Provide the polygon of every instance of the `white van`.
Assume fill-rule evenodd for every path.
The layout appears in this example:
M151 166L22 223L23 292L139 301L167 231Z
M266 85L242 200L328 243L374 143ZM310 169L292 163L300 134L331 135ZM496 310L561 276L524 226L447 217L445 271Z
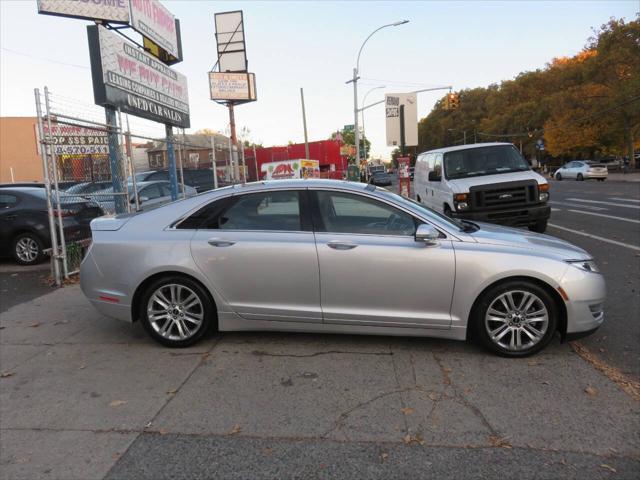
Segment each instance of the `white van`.
M530 230L541 233L545 231L551 208L547 204L549 197L549 185L544 177L534 172L512 143L480 143L432 150L418 155L415 166L414 189L416 200L424 205L451 217L516 226L527 226Z

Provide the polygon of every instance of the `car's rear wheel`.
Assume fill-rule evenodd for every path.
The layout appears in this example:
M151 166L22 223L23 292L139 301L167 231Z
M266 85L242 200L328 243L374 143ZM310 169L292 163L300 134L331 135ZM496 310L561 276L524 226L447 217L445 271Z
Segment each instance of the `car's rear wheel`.
M198 342L209 330L215 322L215 310L208 294L200 284L186 277L174 276L169 276L157 280L148 286L143 295L140 304L139 316L145 328L152 338L163 345L175 348L181 348L190 346Z
M558 181L562 181L562 175L559 173L557 173L556 176L556 180Z
M43 244L39 237L32 233L26 232L15 237L12 250L14 259L21 265L31 265L36 264L42 261L44 257Z
M473 324L476 335L484 346L498 355L509 357L523 357L534 354L546 347L552 339L557 325L558 309L553 299L547 291L534 283L527 281L510 281L493 287L484 293L473 313Z
M583 175L579 173L578 172L576 179L578 181L583 181L584 179Z
M603 182L607 179L604 178L600 178L599 180L598 178L598 181Z

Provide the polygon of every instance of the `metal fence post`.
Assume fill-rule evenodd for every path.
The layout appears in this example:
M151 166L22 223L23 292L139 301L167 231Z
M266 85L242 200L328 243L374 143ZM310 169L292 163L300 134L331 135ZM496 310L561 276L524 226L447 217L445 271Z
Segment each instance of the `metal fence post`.
M186 199L186 191L184 178L183 163L183 145L185 145L185 136L184 129L182 129L182 142L178 141L179 161L180 177L180 181L182 189L182 197Z
M253 147L254 158L256 175L256 181L259 181L260 179L259 173L257 156L255 144Z
M212 135L211 138L212 161L213 181L214 190L218 188L217 171L216 159L215 144L215 135Z
M56 252L56 255L59 255L62 260L63 272L64 277L68 279L68 271L66 257L66 242L65 242L61 207L60 202L60 195L57 170L58 170L57 159L55 152L52 147L49 151L51 160L53 174L56 206L58 214L57 217L58 229L60 237L60 252ZM44 90L45 96L45 106L49 135L51 135L52 127L48 87L45 86Z
M109 152L110 166L114 196L115 213L125 213L124 198L122 188L122 183L120 177L120 167L118 159L119 155L119 144L117 126L116 109L107 106L105 109L106 122L108 127L108 134Z
M173 135L172 126L165 123L166 142L168 165L169 178L171 190L171 195L172 201L178 200L178 187L176 163L173 140Z
M136 211L140 209L138 193L137 192L137 184L135 167L133 163L133 154L131 138L131 134L128 115L126 115L127 125L127 137L126 135L127 147L131 156L131 160L130 167L131 165L132 186Z
M49 228L50 232L52 253L51 258L51 263L53 271L53 275L57 286L61 286L60 268L58 254L58 245L56 232L53 213L53 208L51 200L51 187L48 164L49 152L49 143L45 140L40 95L40 90L37 88L34 90L37 116L38 132L40 139L41 152L43 164L43 175L45 186Z

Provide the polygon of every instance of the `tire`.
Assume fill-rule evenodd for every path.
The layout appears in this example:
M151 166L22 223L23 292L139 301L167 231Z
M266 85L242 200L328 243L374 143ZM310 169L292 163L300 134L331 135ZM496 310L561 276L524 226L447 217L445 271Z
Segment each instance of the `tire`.
M486 348L496 354L504 357L519 358L535 354L545 348L551 341L555 333L558 322L558 309L554 300L548 292L536 284L526 280L513 280L496 285L484 292L474 308L472 315L472 325L474 336ZM529 301L533 302L526 310L529 315L529 319L524 311ZM513 305L517 308L507 309L506 305ZM509 293L513 301L509 302ZM493 315L488 315L490 308ZM518 348L518 338L520 338L520 345ZM507 304L501 303L503 298Z
M578 181L584 181L584 178L582 174L578 173L576 179Z
M445 204L443 211L444 215L450 218L452 218L452 212L451 208L447 205Z
M538 233L543 233L546 231L547 225L547 220L542 220L528 226L529 230Z
M160 278L149 285L144 292L140 302L139 317L147 333L156 341L165 346L173 348L184 348L196 344L216 323L216 311L208 292L197 282L187 277L173 275ZM157 312L155 321L151 319L149 313L153 310Z
M555 176L557 181L562 181L562 175L559 173L558 172Z
M598 178L598 181L603 182L607 179L604 178L600 178L599 180Z
M417 194L416 201L419 201L417 202L421 203L421 197L418 195Z
M38 236L27 231L26 233L22 233L15 237L12 243L12 253L16 262L21 265L34 265L43 261L45 255L43 251L44 248L43 243Z

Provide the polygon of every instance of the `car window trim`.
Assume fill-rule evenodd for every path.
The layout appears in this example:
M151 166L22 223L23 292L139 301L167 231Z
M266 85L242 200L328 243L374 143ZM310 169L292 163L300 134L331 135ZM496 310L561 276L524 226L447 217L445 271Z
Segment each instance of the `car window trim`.
M318 233L336 235L352 235L376 237L409 238L415 238L415 233L411 235L381 234L342 232L333 232L327 231L322 218L319 206L319 202L317 192L322 191L328 191L338 193L357 195L366 199L380 202L394 209L402 212L410 216L413 220L415 229L421 224L429 224L433 226L443 235L447 238L449 237L437 227L416 216L413 212L408 211L382 199L364 194L355 191L338 189L324 188L312 188L308 190L311 197L312 216L314 225L314 233ZM318 230L315 226L320 226L323 230Z

